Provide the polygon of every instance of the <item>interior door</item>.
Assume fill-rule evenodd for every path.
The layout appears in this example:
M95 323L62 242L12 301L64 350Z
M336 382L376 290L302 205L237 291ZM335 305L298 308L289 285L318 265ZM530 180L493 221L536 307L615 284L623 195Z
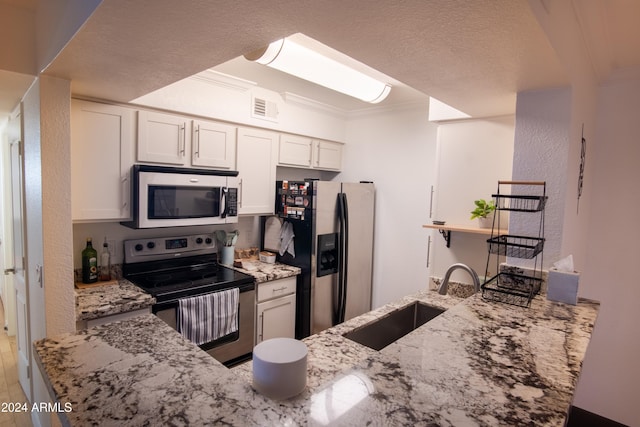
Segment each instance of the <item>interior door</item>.
M13 231L13 246L14 264L13 268L16 303L17 321L17 332L16 337L18 357L18 378L27 398L31 397L30 370L30 338L28 296L28 289L26 285L23 222L23 197L24 191L23 180L22 144L20 140L11 143L11 179L12 201Z

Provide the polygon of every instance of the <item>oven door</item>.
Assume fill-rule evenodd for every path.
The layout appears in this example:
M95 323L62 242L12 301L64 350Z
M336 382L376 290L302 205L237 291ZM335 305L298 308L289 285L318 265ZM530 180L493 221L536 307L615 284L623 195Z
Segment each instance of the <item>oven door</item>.
M136 174L137 191L133 191L138 197L135 208L138 228L146 228L221 224L237 222L237 177L195 173L178 173L145 171L141 170Z
M240 285L238 319L238 333L230 334L215 341L198 346L220 362L228 366L250 359L254 345L255 329L255 286L252 282L250 285ZM153 306L153 312L161 319L174 329L177 329L177 321L178 301L157 304Z

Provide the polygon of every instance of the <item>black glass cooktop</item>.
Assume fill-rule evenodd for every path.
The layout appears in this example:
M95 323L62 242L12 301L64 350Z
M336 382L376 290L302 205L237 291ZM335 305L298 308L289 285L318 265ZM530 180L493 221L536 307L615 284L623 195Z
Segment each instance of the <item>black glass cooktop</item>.
M157 302L177 299L212 292L242 285L253 284L253 277L218 264L209 256L204 256L156 261L123 265L123 273L126 278L156 298Z

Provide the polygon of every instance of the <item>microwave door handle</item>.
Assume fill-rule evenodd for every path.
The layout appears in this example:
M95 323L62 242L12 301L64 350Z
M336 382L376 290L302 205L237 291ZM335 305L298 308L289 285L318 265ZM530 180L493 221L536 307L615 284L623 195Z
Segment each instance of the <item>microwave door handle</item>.
M220 215L221 218L226 218L228 213L228 209L227 198L228 188L223 186L222 190L221 199L221 204L223 207L222 211Z

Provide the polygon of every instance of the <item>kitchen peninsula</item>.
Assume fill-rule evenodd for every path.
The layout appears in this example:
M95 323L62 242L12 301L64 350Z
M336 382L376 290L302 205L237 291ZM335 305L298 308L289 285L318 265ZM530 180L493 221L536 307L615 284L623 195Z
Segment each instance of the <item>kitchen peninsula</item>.
M71 403L72 411L59 414L64 425L257 425L431 425L435 426L518 425L563 426L599 308L599 303L583 299L575 306L549 302L542 296L535 297L529 309L485 301L479 294L463 300L429 291L421 291L305 339L309 351L307 388L300 396L281 402L273 401L255 392L251 386L251 363L229 370L150 314L36 342L34 346L41 371L54 401ZM417 300L445 309L444 313L379 352L344 338L343 334Z

